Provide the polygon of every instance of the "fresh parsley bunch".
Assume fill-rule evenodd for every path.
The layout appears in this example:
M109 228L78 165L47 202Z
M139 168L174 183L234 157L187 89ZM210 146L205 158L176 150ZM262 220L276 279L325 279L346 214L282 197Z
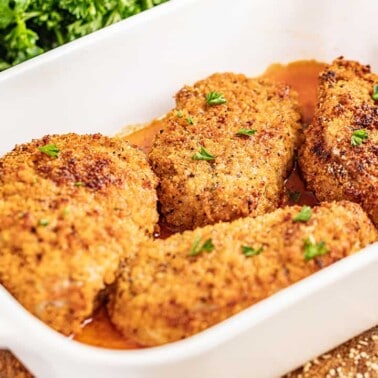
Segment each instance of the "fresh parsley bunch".
M168 0L0 0L0 71L17 64L53 48L136 14Z

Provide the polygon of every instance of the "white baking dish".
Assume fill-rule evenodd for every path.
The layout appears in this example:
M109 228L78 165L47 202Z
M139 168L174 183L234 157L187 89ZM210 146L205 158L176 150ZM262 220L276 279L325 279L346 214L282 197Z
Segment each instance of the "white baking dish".
M173 0L156 8L46 54L0 74L0 151L5 152L18 143L50 133L76 132L80 133L97 132L114 134L127 124L143 123L166 112L173 104L172 96L178 88L216 71L234 71L252 75L260 74L270 63L315 58L322 61L329 61L340 55L372 65L378 71L378 30L375 26L378 4L375 0L320 0ZM173 344L146 350L116 351L90 347L70 340L51 330L25 311L4 289L0 286L0 346L10 348L38 377L130 377L134 378L168 377L273 377L278 376L366 329L378 323L378 243L358 254L350 257L284 290L201 334Z

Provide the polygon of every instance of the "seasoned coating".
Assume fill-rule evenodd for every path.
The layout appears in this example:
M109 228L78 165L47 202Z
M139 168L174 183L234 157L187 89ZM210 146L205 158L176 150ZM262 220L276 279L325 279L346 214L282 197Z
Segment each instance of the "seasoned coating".
M300 127L299 123L300 117L297 102L297 95L290 90L288 86L271 82L266 79L249 79L242 75L225 73L215 74L191 87L187 86L180 90L176 96L176 108L167 114L161 122L163 130L157 135L149 156L152 167L159 178L158 196L164 221L175 230L193 229L197 227L222 221L228 221L248 215L255 216L277 209L283 188L284 179L292 165L294 148L298 140ZM207 104L206 97L211 92L222 93L227 102L213 106ZM193 160L191 156L200 151L201 146L216 157L213 161ZM256 130L253 136L240 136L236 135L241 129Z
M378 223L378 101L373 101L372 96L374 84L378 84L378 76L370 72L370 67L338 58L320 74L319 81L318 100L313 122L305 132L305 142L299 153L299 162L309 189L313 190L320 201L345 199L359 203L370 216L377 227ZM351 144L352 135L357 130L365 130L368 138L359 145L355 146Z
M81 322L91 314L99 294L106 284L112 283L121 258L131 256L135 253L139 243L152 233L158 218L156 207L156 179L142 153L121 139L109 138L99 135L84 135L69 134L48 136L17 147L0 160L0 281L28 310L55 329L67 335L79 330ZM56 158L40 151L39 146L54 145L60 150Z
M255 218L248 217L229 223L221 223L174 235L165 240L150 241L143 245L137 258L124 267L121 275L117 280L108 307L111 320L124 335L145 346L159 345L187 337L203 330L321 269L377 240L377 232L369 219L358 204L346 202L325 203L314 208L311 218L306 222L294 222L292 218L300 212L300 206L287 207ZM324 242L329 253L307 261L305 257L305 245L308 238L314 243ZM195 256L190 256L191 249L199 237L202 244L210 238L214 246L214 251L205 251ZM242 246L248 246L258 250L262 247L262 252L247 258L242 252Z

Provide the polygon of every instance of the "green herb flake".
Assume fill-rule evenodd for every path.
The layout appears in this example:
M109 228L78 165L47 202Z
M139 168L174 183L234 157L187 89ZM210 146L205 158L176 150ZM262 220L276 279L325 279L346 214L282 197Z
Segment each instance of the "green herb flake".
M252 129L247 129L243 128L239 130L236 134L238 136L253 136L256 132L256 130Z
M242 253L245 255L243 256L249 257L253 256L258 255L263 252L263 247L260 247L256 249L249 246L247 246L243 245L242 247L241 245Z
M192 160L206 160L208 161L215 160L215 156L210 153L202 146L201 147L200 151L195 153L192 157Z
M308 261L312 259L317 257L322 256L329 252L328 248L325 246L325 242L323 241L316 243L313 238L308 238L304 240L304 251L305 249L304 257L306 261Z
M300 211L293 219L294 222L306 222L310 219L312 215L312 211L311 207L307 206L303 206Z
M63 216L67 216L68 215L70 211L69 207L64 207L62 212Z
M182 118L183 117L183 113L182 110L178 110L176 113L176 114L178 118Z
M201 237L199 236L198 235L194 241L189 253L189 256L194 256L198 255L203 252L205 252L209 253L213 251L215 247L213 243L211 238L207 239L202 245L200 245Z
M194 125L194 121L192 117L189 116L186 120L190 125Z
M373 87L373 91L372 98L374 101L378 101L378 84L375 84Z
M49 222L47 219L42 219L39 221L39 225L41 226L45 226L44 227L48 226Z
M355 130L352 135L351 140L351 145L354 146L359 146L365 141L368 139L368 135L366 131L366 130L361 129L359 130Z
M75 182L74 185L74 186L79 187L86 185L83 183L85 182L77 181L79 182Z
M289 188L288 190L288 194L290 201L295 202L293 203L297 203L299 201L301 194L300 192L296 191L291 191Z
M226 103L227 101L221 93L217 92L209 92L206 96L206 101L209 106L218 105Z
M51 157L56 158L58 157L58 152L59 154L60 150L55 144L49 144L39 147L38 148L39 151L46 154Z

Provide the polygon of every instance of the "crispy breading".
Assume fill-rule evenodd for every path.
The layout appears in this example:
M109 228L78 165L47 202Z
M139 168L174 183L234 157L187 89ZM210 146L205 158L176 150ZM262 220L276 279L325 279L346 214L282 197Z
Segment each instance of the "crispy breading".
M321 269L377 240L377 232L369 219L358 204L345 202L325 203L313 209L311 218L306 222L294 222L293 218L302 208L298 206L288 207L254 218L248 217L229 223L220 223L174 235L165 240L149 241L142 246L136 259L125 265L115 284L108 307L111 320L124 335L144 346L160 345L187 337L203 330ZM307 238L316 244L324 241L327 254L306 261L305 256L305 245ZM203 251L195 256L189 256L194 243L200 239L199 247L210 238L215 248L211 251ZM257 255L246 257L242 251L243 246L254 248Z
M55 329L67 335L79 330L81 322L91 315L98 295L105 285L113 282L121 258L131 256L135 253L139 243L152 233L158 218L156 207L156 178L142 153L121 139L104 137L99 134L85 135L68 134L59 136L53 135L18 146L0 159L0 281L29 311ZM59 150L57 158L42 152L38 148L46 145L55 145Z
M192 229L196 227L223 221L228 221L248 215L256 216L276 209L279 205L285 177L292 166L294 149L298 141L300 128L297 95L285 85L271 82L266 79L249 79L243 75L225 73L215 74L191 87L186 86L176 94L176 108L167 114L161 121L163 130L156 137L149 158L153 169L161 181L158 190L161 212L165 222L176 230ZM221 93L228 102L218 105L207 105L206 95L213 91ZM212 161L192 160L193 155L199 151L203 147L216 158ZM256 130L253 136L237 136L241 129Z
M374 84L378 84L378 75L371 73L369 66L364 66L356 62L345 60L339 57L319 75L318 100L313 122L305 132L305 142L300 151L299 158L300 166L309 189L313 190L320 201L345 199L359 203L371 217L374 223L378 226L378 101L373 101L372 96ZM368 138L359 145L353 146L350 140L355 130L365 130Z

